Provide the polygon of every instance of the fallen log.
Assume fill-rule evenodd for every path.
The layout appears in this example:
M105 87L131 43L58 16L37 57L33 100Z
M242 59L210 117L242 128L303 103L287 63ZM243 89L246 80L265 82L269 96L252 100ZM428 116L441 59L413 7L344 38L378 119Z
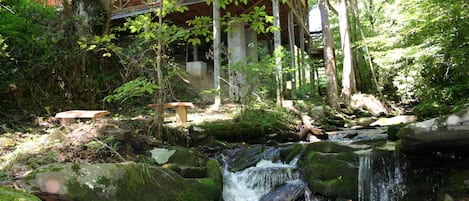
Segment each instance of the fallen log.
M322 130L311 124L313 123L313 122L311 117L307 114L300 111L293 106L293 104L287 104L289 105L284 105L284 108L293 113L294 113L299 116L303 123L302 127L299 132L295 133L298 137L298 139L305 139L308 134L311 134L315 136L320 139L326 139L328 138L326 133Z

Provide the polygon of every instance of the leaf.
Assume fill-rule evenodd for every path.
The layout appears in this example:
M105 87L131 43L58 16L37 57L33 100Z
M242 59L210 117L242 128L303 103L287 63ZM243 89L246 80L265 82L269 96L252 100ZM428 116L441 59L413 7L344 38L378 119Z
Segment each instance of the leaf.
M88 51L92 50L96 48L96 45L93 44L91 45L87 48Z
M177 151L175 150L171 150L160 148L156 148L151 150L150 149L151 156L159 165L160 163L160 165L165 163L168 162L169 158Z

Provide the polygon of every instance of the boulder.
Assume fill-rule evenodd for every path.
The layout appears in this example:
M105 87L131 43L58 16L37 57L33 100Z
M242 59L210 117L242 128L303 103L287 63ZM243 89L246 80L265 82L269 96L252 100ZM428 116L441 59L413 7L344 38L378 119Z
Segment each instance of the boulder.
M380 118L369 125L372 126L386 126L402 124L406 124L414 122L418 119L417 118L415 115L400 115L396 116L388 118Z
M234 172L246 169L247 168L253 166L262 160L268 160L275 161L280 159L280 151L275 148L263 145L258 144L254 145L241 146L231 149L225 150L223 155L226 156L224 161L229 168L229 171Z
M265 195L259 200L262 201L284 201L299 200L303 200L305 197L305 191L309 191L307 184L300 180L295 180L291 182L288 182L274 189Z
M418 147L439 148L461 148L468 147L469 143L469 108L459 112L449 115L420 122L410 124L400 129L397 135L402 140L401 147L402 150L411 149Z
M357 94L352 95L351 100L351 107L355 109L364 109L370 112L374 115L377 116L385 114L387 114L387 110L384 104L375 97L373 96L374 95L357 93Z
M350 147L337 144L332 142L322 141L323 142L312 143L307 146L303 155L298 162L298 166L304 170L304 180L307 181L309 188L314 192L323 196L331 198L340 198L356 200L358 196L357 194L358 190L357 182L358 180L358 156L353 153L354 149Z
M155 166L139 163L127 162L125 163L116 163L94 164L83 163L53 164L36 169L30 174L19 182L19 185L29 193L48 194L57 195L60 199L67 200L108 201L138 200L142 201L165 200L219 200L221 196L221 191L222 187L212 177L206 178L188 179L182 177L174 171Z

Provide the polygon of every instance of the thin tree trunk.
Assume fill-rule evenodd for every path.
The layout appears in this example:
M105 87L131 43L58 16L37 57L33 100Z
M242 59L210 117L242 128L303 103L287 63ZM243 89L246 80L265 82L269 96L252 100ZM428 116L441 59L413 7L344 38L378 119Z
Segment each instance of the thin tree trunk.
M302 29L300 29L300 45L299 54L300 58L299 62L300 72L300 88L303 89L305 85L306 81L305 60L305 45L304 30Z
M293 17L293 13L290 11L289 10L288 17L288 24L289 42L290 46L291 62L291 97L292 99L296 99L296 64L295 57L296 59L295 50L295 44L294 27L293 23L294 23Z
M339 0L339 4L338 11L340 28L341 44L342 49L343 53L343 61L342 84L342 88L341 97L346 100L350 99L351 94L356 93L356 86L354 69L353 64L351 47L350 34L348 19L347 5L346 0Z
M220 73L221 62L220 51L221 38L220 17L220 12L219 8L218 3L217 1L213 1L213 34L214 39L213 43L214 49L214 78L213 76L214 82L214 87L216 91L215 97L214 106L217 107L221 104L221 100Z
M274 49L275 63L277 90L276 88L277 101L277 105L282 105L283 99L283 81L282 70L281 59L280 54L282 50L281 45L280 21L279 6L279 0L272 0L273 13L274 21L273 25L278 28L278 29L274 31Z
M156 98L156 101L158 105L158 107L155 122L156 120L157 126L157 137L161 139L164 118L163 120L163 114L164 90L164 86L162 68L162 62L163 44L163 40L161 37L158 40L157 55L157 65L156 70L159 89L158 87L158 94ZM161 0L160 4L159 21L159 27L160 31L162 31L163 23L163 10L164 0Z
M340 108L338 94L338 85L336 71L336 66L334 52L334 41L332 32L330 28L329 15L328 17L329 10L326 4L326 0L319 0L319 7L321 15L322 23L323 38L324 48L325 72L327 77L327 84L326 89L327 101L330 106L334 108L339 109Z
M381 97L383 96L379 88L376 76L374 70L374 68L371 55L369 51L367 43L365 39L365 36L362 29L361 28L359 15L358 11L358 7L356 1L357 0L350 0L351 2L352 9L355 19L355 28L359 31L361 38L363 41L365 51L367 55L367 59L370 67L370 69L374 84L379 95Z

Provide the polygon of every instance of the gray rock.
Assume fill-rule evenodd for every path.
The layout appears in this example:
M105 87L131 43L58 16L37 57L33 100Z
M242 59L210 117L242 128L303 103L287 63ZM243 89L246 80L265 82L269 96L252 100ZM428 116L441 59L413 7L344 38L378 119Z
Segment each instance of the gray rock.
M453 148L457 147L461 147L469 145L469 108L460 112L449 115L420 122L410 124L399 131L398 136L403 142L401 148L405 149L410 148L413 146L422 145L432 147L449 147Z
M165 169L160 167L137 163L129 162L125 163L116 163L94 164L81 163L67 164L53 164L37 169L19 182L20 186L25 189L29 193L43 193L57 195L60 199L71 200L108 201L138 200L142 201L165 200L174 200L175 197L181 200L219 200L221 196L221 188L212 178L192 179L184 178L173 171Z
M300 180L294 180L296 181L289 182L277 188L276 188L265 195L259 200L262 201L291 201L304 199L304 195L306 190L308 190L307 187L306 183L305 183Z

